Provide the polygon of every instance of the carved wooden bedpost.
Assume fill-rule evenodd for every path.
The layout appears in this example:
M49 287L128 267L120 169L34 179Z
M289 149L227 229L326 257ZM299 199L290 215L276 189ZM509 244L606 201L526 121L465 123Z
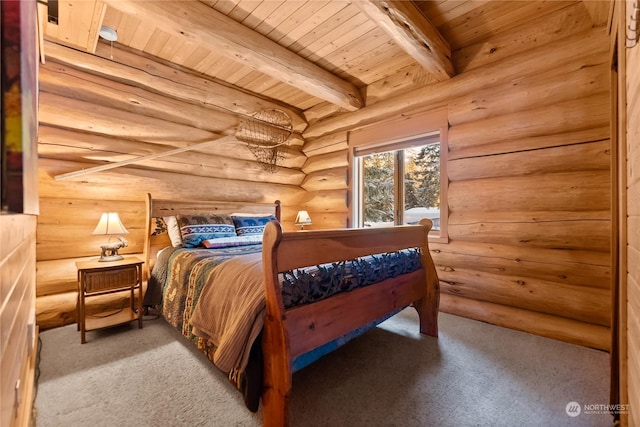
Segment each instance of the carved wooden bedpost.
M266 310L262 341L264 362L264 381L262 397L265 427L279 427L288 425L289 397L291 389L292 375L289 338L285 324L285 312L278 280L277 258L276 254L277 246L282 237L282 230L280 224L274 220L266 225L263 237L263 266L265 278Z
M428 236L433 224L430 219L425 219L420 220L419 224L425 226L424 237L424 242L421 248L422 254L422 262L423 266L426 271L426 294L421 300L414 302L414 306L419 313L420 323L420 333L436 337L438 336L439 295L440 291L438 275L432 258L429 253Z

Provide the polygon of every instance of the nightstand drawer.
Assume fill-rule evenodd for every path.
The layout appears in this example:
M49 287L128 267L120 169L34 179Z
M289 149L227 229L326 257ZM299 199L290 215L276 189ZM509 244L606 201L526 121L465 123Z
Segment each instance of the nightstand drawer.
M125 268L102 271L88 271L83 273L84 278L85 293L92 293L121 288L128 288L128 287L137 285L137 269L135 266Z

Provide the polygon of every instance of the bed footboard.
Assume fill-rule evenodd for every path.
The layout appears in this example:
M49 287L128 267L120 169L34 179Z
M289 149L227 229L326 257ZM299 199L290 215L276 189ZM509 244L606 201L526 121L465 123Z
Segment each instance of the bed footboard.
M263 240L263 265L265 277L266 313L263 336L264 378L263 405L265 426L282 426L288 424L288 403L293 371L292 365L295 358L411 304L415 307L420 316L420 333L437 336L438 331L437 320L439 300L439 286L436 271L428 249L428 233L431 228L431 221L427 219L417 225L370 229L353 229L295 232L284 233L277 222L268 223ZM353 259L369 255L398 251L409 248L420 248L423 268L347 292L338 294L318 302L285 309L278 274L300 268Z

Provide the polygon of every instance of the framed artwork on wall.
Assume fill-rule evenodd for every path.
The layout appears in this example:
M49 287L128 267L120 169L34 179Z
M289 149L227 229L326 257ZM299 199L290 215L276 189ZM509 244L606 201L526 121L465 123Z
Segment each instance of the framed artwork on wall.
M3 0L0 4L1 45L0 49L1 87L1 158L2 162L0 179L2 212L33 214L38 214L37 167L37 130L38 126L37 113L38 87L37 77L38 67L36 1Z

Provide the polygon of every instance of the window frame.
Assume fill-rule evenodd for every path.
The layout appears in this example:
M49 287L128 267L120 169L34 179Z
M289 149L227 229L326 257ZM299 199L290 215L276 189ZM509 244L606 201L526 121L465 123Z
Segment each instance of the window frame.
M359 190L361 183L354 180L363 178L361 163L358 158L374 152L378 149L382 151L400 150L410 146L412 141L422 138L428 138L438 132L440 147L440 230L432 230L429 234L429 241L448 243L448 187L449 181L447 171L448 133L448 118L447 109L412 115L400 119L369 126L348 133L348 171L347 182L348 188L349 224L358 226L361 216L361 204ZM402 172L403 165L398 166L398 156L396 151L394 171L394 186L397 193L402 178L398 181L398 174ZM396 220L403 219L404 206L403 195L399 195L400 203L396 203L394 216Z

